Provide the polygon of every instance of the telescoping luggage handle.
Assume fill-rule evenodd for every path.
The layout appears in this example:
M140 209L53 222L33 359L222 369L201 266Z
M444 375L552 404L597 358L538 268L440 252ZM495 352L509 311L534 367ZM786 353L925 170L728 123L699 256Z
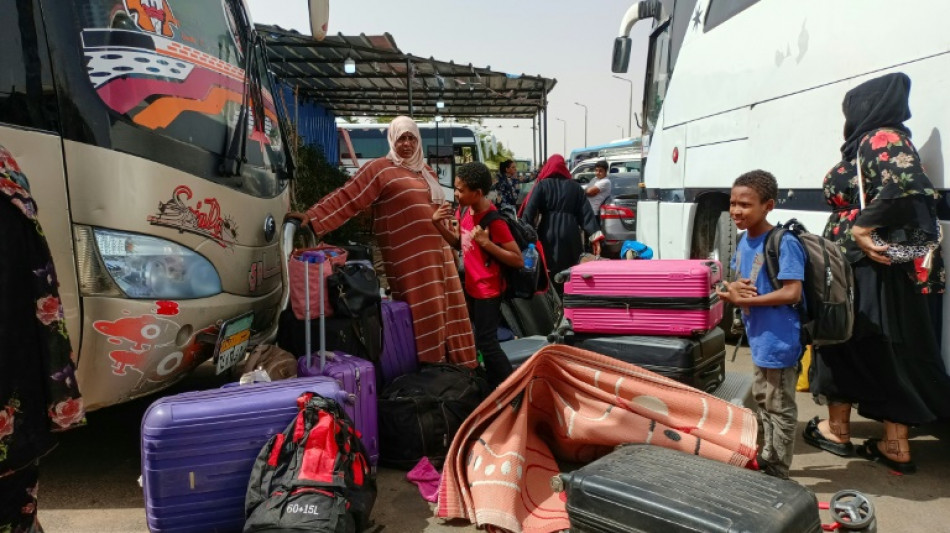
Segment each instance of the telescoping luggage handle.
M305 286L305 340L306 360L308 369L311 365L312 345L310 323L310 281L309 272L310 264L317 263L321 282L318 286L319 310L319 345L321 362L320 367L321 374L325 368L326 358L325 329L325 299L323 295L323 285L326 256L322 251L311 250L305 251L295 258L292 257L295 236L298 230L304 229L299 219L287 217L284 221L284 230L282 236L282 243L285 260L285 272L289 274L289 261L293 259L305 262L304 282ZM303 232L306 247L313 247L317 239L310 228L305 227L307 231ZM289 288L289 275L285 281Z

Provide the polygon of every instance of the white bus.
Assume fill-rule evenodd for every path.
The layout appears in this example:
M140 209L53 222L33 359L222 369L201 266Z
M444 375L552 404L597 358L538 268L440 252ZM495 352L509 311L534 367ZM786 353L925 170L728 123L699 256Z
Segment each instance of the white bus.
M648 43L635 43L648 48L643 107L645 164L646 198L638 202L637 235L662 258L716 257L727 263L735 242L735 229L727 215L730 185L738 175L759 167L777 176L781 193L771 222L797 217L811 232L821 232L830 212L821 190L823 177L840 158L844 120L840 106L845 92L859 83L889 72L904 71L912 80L910 107L914 116L908 123L930 178L938 189L946 190L945 162L950 135L943 139L944 124L950 128L946 95L950 80L950 35L945 28L950 16L950 2L907 2L907 23L897 32L893 18L882 14L891 12L896 4L887 0L647 0L631 6L623 19L614 50L613 72L626 72L631 47L630 30L637 21L653 25ZM950 214L945 194L937 210L945 222ZM950 334L944 326L944 356L950 363Z
M277 113L261 40L256 33L243 0L0 0L0 143L10 151L29 180L59 276L61 299L78 369L77 379L87 408L94 409L148 394L168 386L212 356L221 371L241 358L248 342L262 342L273 336L285 292L279 225L289 205L288 184L292 168ZM326 0L310 2L325 14Z
M449 199L454 198L454 171L456 166L469 162L485 160L480 138L475 128L462 124L433 123L418 123L422 140L422 149L427 163L438 173L439 181ZM351 175L361 166L369 160L385 156L389 150L387 135L388 124L340 124L340 163Z

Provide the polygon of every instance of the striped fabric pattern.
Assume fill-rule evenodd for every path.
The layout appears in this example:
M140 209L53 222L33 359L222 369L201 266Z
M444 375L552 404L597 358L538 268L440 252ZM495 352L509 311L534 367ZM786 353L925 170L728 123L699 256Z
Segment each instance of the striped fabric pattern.
M322 199L307 212L315 232L320 236L332 231L365 209L372 208L374 233L378 241L393 298L407 302L411 307L419 362L449 362L473 367L477 364L474 339L462 289L451 250L433 224L431 218L436 205L432 203L428 181L421 175L399 166L384 157L365 164L346 184Z

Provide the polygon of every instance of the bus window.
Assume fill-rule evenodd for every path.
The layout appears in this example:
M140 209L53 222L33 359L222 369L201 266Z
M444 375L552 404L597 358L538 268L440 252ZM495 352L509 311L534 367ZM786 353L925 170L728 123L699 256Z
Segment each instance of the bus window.
M670 25L669 21L659 27L651 38L648 56L648 70L646 74L647 88L647 93L644 99L644 117L646 117L645 134L650 134L654 130L665 95L669 81L670 72L669 55L669 37Z
M456 165L464 164L478 160L474 153L473 147L469 146L457 146L456 149L455 159Z
M13 0L0 0L0 46L0 96L0 122L44 130L57 131L56 96L53 86L45 37L38 17L34 17L33 3Z
M704 32L708 32L728 20L757 2L759 0L711 0L708 7L704 27Z
M389 151L388 141L385 129L371 128L366 129L350 129L348 130L354 151L356 152L355 157L359 159L373 159L385 156ZM349 160L351 156L347 153L343 153L346 149L345 145L341 144L341 160Z

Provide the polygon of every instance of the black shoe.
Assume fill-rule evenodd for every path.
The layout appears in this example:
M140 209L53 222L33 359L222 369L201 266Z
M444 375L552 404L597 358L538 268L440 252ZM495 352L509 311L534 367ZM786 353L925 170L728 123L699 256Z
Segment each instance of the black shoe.
M876 444L881 440L876 438L872 438L867 440L855 450L859 456L869 460L882 463L892 470L902 474L911 474L915 473L917 469L916 465L913 461L903 462L897 462L883 454Z
M853 456L855 452L852 442L842 443L835 442L826 438L818 429L819 417L816 416L806 424L803 434L804 440L811 445L842 457L849 457Z

